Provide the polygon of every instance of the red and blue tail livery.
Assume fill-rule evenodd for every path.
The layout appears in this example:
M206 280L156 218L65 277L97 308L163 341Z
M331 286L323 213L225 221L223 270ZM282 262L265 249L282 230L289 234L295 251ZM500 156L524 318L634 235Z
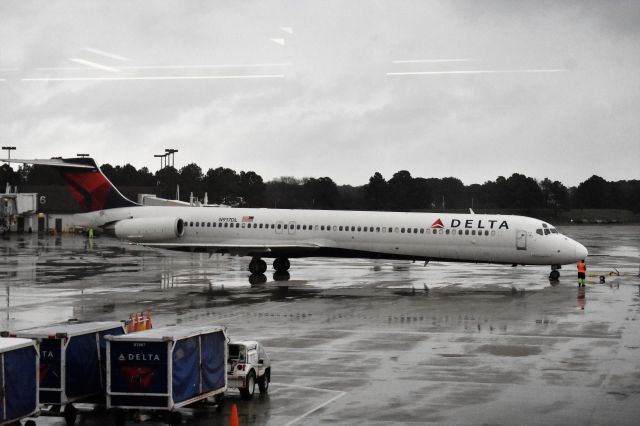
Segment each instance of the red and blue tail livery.
M124 207L139 206L121 194L100 170L92 158L73 158L63 159L53 158L55 159L29 160L10 159L11 162L26 163L53 167L61 174L70 193L80 206L87 212Z
M98 168L94 160L90 158L72 158L61 160L70 165L83 165L88 167L86 168L60 166L59 171L65 181L67 187L74 199L87 211L93 211L124 207L136 206L137 204L128 199L121 194Z

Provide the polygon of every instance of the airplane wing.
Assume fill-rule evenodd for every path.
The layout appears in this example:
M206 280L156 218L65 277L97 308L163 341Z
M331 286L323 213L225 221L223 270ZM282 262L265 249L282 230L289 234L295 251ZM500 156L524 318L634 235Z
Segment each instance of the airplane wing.
M251 255L286 254L291 256L303 252L307 253L321 248L321 245L312 243L282 244L277 243L273 244L248 244L226 243L188 243L173 242L169 243L133 243L135 244L155 248L192 252L223 253L227 253L237 255Z

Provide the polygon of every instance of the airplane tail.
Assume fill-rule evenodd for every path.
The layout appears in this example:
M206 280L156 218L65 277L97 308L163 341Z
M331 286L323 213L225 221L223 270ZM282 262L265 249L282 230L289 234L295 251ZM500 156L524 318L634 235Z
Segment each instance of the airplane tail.
M54 167L60 174L64 180L67 188L72 196L84 210L88 212L115 208L136 206L140 205L124 197L100 170L93 158L70 158L66 159L33 160L5 159L0 161L12 162Z

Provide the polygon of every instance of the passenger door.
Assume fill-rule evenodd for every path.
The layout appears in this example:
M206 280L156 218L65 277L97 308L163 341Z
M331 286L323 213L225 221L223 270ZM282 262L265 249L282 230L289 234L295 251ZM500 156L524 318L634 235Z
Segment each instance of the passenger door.
M516 248L519 250L526 250L527 246L526 242L527 238L527 232L523 230L516 230Z

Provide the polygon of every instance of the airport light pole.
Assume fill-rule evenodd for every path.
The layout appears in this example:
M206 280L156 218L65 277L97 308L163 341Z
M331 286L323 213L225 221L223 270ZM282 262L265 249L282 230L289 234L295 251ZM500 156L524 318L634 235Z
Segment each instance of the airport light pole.
M174 154L179 151L176 149L168 148L170 149L165 149L165 155L169 156L169 157L171 160L171 166L174 167L175 167L175 156Z
M10 154L12 150L16 150L16 147L14 146L2 146L2 150L6 150L8 153L8 160L10 160Z
M156 154L158 155L154 155L154 157L159 158L160 158L160 170L162 170L164 168L163 163L163 158L167 157L166 156L166 154Z

